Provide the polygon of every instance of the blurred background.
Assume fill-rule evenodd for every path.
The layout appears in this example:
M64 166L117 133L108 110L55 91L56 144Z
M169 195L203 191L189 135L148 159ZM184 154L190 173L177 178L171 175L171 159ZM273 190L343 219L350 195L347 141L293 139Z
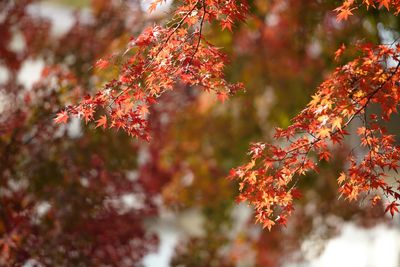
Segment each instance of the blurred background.
M291 118L306 105L317 86L339 63L333 62L334 52L343 44L351 46L357 42L392 43L399 35L400 18L382 10L360 10L346 22L337 23L335 9L341 1L295 0L250 0L251 15L245 24L235 25L233 33L221 31L219 25L207 25L204 33L213 44L223 48L231 60L226 70L227 80L244 82L246 89L221 104L212 95L189 88L179 88L162 96L158 104L152 107L149 118L152 140L148 143L132 139L123 133L110 130L102 131L75 119L62 126L53 124L54 114L66 105L76 103L86 95L95 93L106 82L117 76L118 65L105 71L92 68L98 59L123 51L131 37L135 37L147 26L166 21L176 2L168 1L153 14L147 12L148 2L137 0L0 0L0 266L139 266L154 267L181 266L254 266L315 267L319 266L400 267L400 242L399 219L386 216L382 205L371 207L363 201L350 203L338 197L336 179L352 146L352 139L348 143L348 149L338 149L332 162L322 164L319 174L309 174L298 184L303 195L286 227L276 227L270 233L254 223L251 206L235 203L238 185L226 179L230 169L244 162L250 142L271 141L274 127L288 127ZM352 53L345 53L342 63L354 57ZM392 121L393 131L398 135L398 121Z

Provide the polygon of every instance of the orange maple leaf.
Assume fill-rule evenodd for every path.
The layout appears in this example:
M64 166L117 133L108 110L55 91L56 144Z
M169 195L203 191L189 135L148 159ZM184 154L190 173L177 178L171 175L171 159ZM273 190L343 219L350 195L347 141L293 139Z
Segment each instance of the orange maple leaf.
M95 67L99 69L103 69L106 68L109 64L109 62L108 61L103 59L100 59L95 63Z
M68 111L62 111L58 113L56 118L53 120L57 123L62 124L60 123L66 124L68 121L69 116L67 112Z
M95 128L102 127L103 127L104 130L107 126L107 117L104 115L103 115L95 122L97 123L95 127Z
M220 100L223 104L228 97L228 94L225 92L218 92L217 95L218 100Z
M149 109L148 105L144 104L142 106L141 104L138 108L139 111L142 116L144 116L149 113Z
M354 15L353 14L350 9L346 8L338 8L334 10L338 12L337 19L339 21L343 20L347 20L350 15Z
M389 9L390 0L379 0L379 8L383 7L384 6L388 11Z
M275 222L271 220L267 219L268 220L263 221L263 228L267 228L270 232L272 227L274 224L275 226Z
M345 173L342 172L338 178L337 181L340 186L344 181L345 181L346 177Z
M335 52L335 61L338 61L339 60L341 56L344 52L346 48L346 47L343 43L340 48Z

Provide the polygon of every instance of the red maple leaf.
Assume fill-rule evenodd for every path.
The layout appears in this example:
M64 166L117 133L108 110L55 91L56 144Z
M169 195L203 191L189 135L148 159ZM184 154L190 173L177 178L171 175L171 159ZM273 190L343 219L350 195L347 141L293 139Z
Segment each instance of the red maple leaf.
M389 211L393 219L393 217L395 212L399 212L399 209L397 207L400 205L395 202L393 202L391 203L386 207L385 212L385 213Z

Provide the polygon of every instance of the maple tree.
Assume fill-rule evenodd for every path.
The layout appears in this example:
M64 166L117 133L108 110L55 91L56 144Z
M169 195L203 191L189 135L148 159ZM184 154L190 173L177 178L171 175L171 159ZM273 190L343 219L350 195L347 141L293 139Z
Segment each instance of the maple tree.
M197 208L205 218L204 235L178 242L171 265L208 266L235 266L254 251L256 266L278 266L300 247L302 241L314 231L316 223L326 225L325 239L338 230L329 221L332 216L368 226L384 219L383 212L393 215L398 211L397 185L384 176L398 165L396 139L384 129L382 119L391 119L396 107L398 48L395 42L386 45L354 44L354 38L378 44L377 32L370 29L389 16L384 1L344 1L342 7L335 1L302 1L294 0L280 1L176 1L171 14L157 22L144 20L142 12L131 14L123 3L97 0L90 4L95 19L89 24L78 21L65 35L55 38L48 33L51 23L31 16L25 11L31 0L7 5L7 23L1 29L6 40L0 47L2 61L13 76L2 87L11 101L7 111L1 113L1 157L0 232L1 264L22 264L30 259L49 265L101 265L124 266L139 265L143 256L157 247L157 239L145 226L146 219L157 217L160 195L164 206L175 211ZM272 228L270 232L261 232L250 218L238 231L231 233L237 220L230 215L235 209L236 184L225 178L230 168L243 163L248 143L257 140L269 140L271 125L280 125L274 142L253 144L249 152L250 162L233 170L231 176L241 189L240 199L256 206L256 217L266 227L287 223L287 229ZM18 83L17 74L27 58L44 58L46 66L39 82L30 90ZM21 52L10 51L9 44L15 28L21 29L29 45ZM121 199L131 194L138 195L143 206L127 210ZM348 155L344 148L347 134L359 138L360 147ZM75 137L69 135L77 117L83 118L82 135ZM369 197L375 207L346 203L342 199L354 200ZM314 88L323 81L311 101L290 124L289 118L303 108ZM389 11L396 11L396 1L387 1ZM361 21L374 26L360 28ZM310 171L318 165L318 177ZM344 62L348 63L331 72L333 68ZM137 142L126 135L146 140ZM155 1L152 10L164 2ZM37 212L48 204L48 211ZM352 14L340 15L343 9Z
M293 200L301 196L296 187L300 177L310 170L317 171L318 161L330 161L332 146L343 145L345 135L356 134L360 137L360 146L365 149L360 160L360 154L352 150L347 157L349 164L346 171L341 173L338 179L339 193L351 201L370 195L373 206L381 199L380 194L393 201L388 204L385 210L393 216L397 209L397 202L400 198L398 180L387 181L388 171L398 169L399 151L393 134L388 133L387 129L381 124L382 120L390 120L392 113L397 112L398 94L399 46L394 42L387 45L357 45L361 55L354 60L337 69L321 84L309 103L292 121L291 125L284 130L277 128L274 137L278 140L283 140L287 145L276 145L261 143L254 143L250 149L251 161L232 171L231 177L240 180L240 201L248 201L256 207L256 219L269 229L276 224L286 224L287 218L293 211ZM345 1L341 7L337 8L338 20L346 20L355 1ZM359 119L363 125L353 133L348 132L348 127L354 119ZM380 105L380 112L367 112L367 108L375 104ZM346 47L342 46L334 55L338 60ZM389 1L378 1L382 5L389 9ZM369 7L375 7L370 1L362 1ZM393 8L399 7L397 1L392 1Z
M109 50L110 43L123 39L129 26L124 20L132 11L123 5L115 5L106 1L92 1L93 19L90 23L82 23L78 18L69 30L59 36L54 36L50 31L51 22L47 19L29 12L33 1L1 1L0 8L5 15L0 24L2 39L0 46L0 64L8 71L8 78L1 81L0 150L0 266L40 265L59 266L89 266L107 264L122 266L138 266L143 256L157 247L157 237L146 229L143 219L157 215L158 209L152 199L161 183L161 174L156 183L151 183L150 178L143 182L143 172L138 172L138 178L133 181L129 173L136 162L131 156L137 152L137 147L125 136L115 139L115 135L98 135L91 131L76 129L74 133L62 126L53 123L52 115L70 100L80 98L91 86L91 79L99 76L94 72L88 72L88 67ZM39 81L31 87L20 81L18 74L29 60L42 60L46 66ZM138 196L142 204L134 208L126 208L122 198L133 193ZM11 46L17 33L25 45L18 49ZM67 115L63 113L55 119L61 123L67 121Z
M148 140L146 116L148 112L148 107L155 102L156 97L173 88L175 84L180 82L190 86L195 86L207 91L214 91L222 102L226 99L227 95L235 92L241 88L240 84L233 85L226 82L223 76L225 57L218 49L203 39L202 31L204 22L214 20L220 21L222 28L230 29L234 21L245 18L247 6L244 2L239 4L235 1L227 1L223 3L218 1L188 1L179 7L172 16L173 18L166 27L158 25L145 29L139 36L131 40L126 51L122 55L124 62L121 67L118 78L108 83L93 97L87 96L80 105L67 107L68 113L81 115L87 122L94 119L94 113L99 107L103 108L109 117L109 128L122 129L132 136ZM67 122L68 116L65 110L58 114L56 122ZM106 68L110 59L101 59L94 65L98 68ZM162 1L155 1L150 5L150 10L154 10ZM102 117L101 125L106 126L106 117Z
M317 170L317 162L322 160L329 161L331 156L329 144L342 145L350 123L357 118L363 122L363 126L357 129L357 133L360 137L360 144L367 149L367 153L359 163L356 155L352 154L348 158L350 165L346 173L342 173L338 179L340 193L350 200L355 200L365 193L373 195L373 205L380 198L376 191L381 191L384 195L396 199L385 208L393 215L397 208L396 200L400 200L400 196L397 192L398 186L392 186L385 179L387 170L397 170L399 155L394 136L387 133L386 129L378 123L380 119L389 120L392 113L397 111L398 100L397 91L398 87L399 47L394 43L390 45L358 45L361 56L339 68L321 85L308 106L293 119L293 124L284 130L278 128L274 137L290 143L286 146L256 143L250 147L251 162L232 171L231 178L239 179L240 201L247 201L256 207L256 219L269 229L276 223L286 224L287 218L293 211L293 199L299 198L300 194L296 188L298 177L311 170ZM118 79L109 83L93 97L88 97L78 106L68 107L68 113L83 115L86 122L92 120L95 110L99 107L104 108L110 118L109 128L121 128L132 136L138 136L148 140L146 118L148 108L158 96L173 88L178 81L190 86L199 87L206 91L215 91L222 103L230 95L243 87L239 85L230 85L223 77L224 55L203 38L202 31L205 22L220 22L222 29L232 30L232 25L235 20L243 20L249 11L246 1L227 1L223 3L216 1L188 1L178 7L167 27L156 26L147 29L136 38L132 39L124 55L134 50L133 55L129 55L123 66ZM338 20L346 20L356 8L357 1L349 0L336 9ZM399 1L361 1L368 8L393 8L397 14L400 6ZM366 108L375 103L379 103L383 114L367 114ZM66 111L61 111L55 121L66 122L68 117ZM97 126L107 127L107 115L102 115L101 119L97 120ZM338 60L346 47L342 46L334 55ZM154 10L161 1L154 1L149 10ZM102 60L96 65L102 68L108 65Z

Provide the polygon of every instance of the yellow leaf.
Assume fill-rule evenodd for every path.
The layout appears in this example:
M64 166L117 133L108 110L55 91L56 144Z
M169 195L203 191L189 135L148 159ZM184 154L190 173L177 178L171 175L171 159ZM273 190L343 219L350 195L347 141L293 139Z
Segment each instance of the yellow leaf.
M342 118L340 117L336 117L332 122L332 130L334 130L336 128L340 130L341 130L342 122Z
M312 99L309 103L308 105L311 107L315 107L320 101L320 97L318 95L314 95L313 94Z
M346 177L345 173L342 172L337 180L339 185L343 183L345 181Z
M331 130L329 128L325 127L324 127L319 130L317 136L318 134L318 137L322 139L323 138L329 138L331 133Z

